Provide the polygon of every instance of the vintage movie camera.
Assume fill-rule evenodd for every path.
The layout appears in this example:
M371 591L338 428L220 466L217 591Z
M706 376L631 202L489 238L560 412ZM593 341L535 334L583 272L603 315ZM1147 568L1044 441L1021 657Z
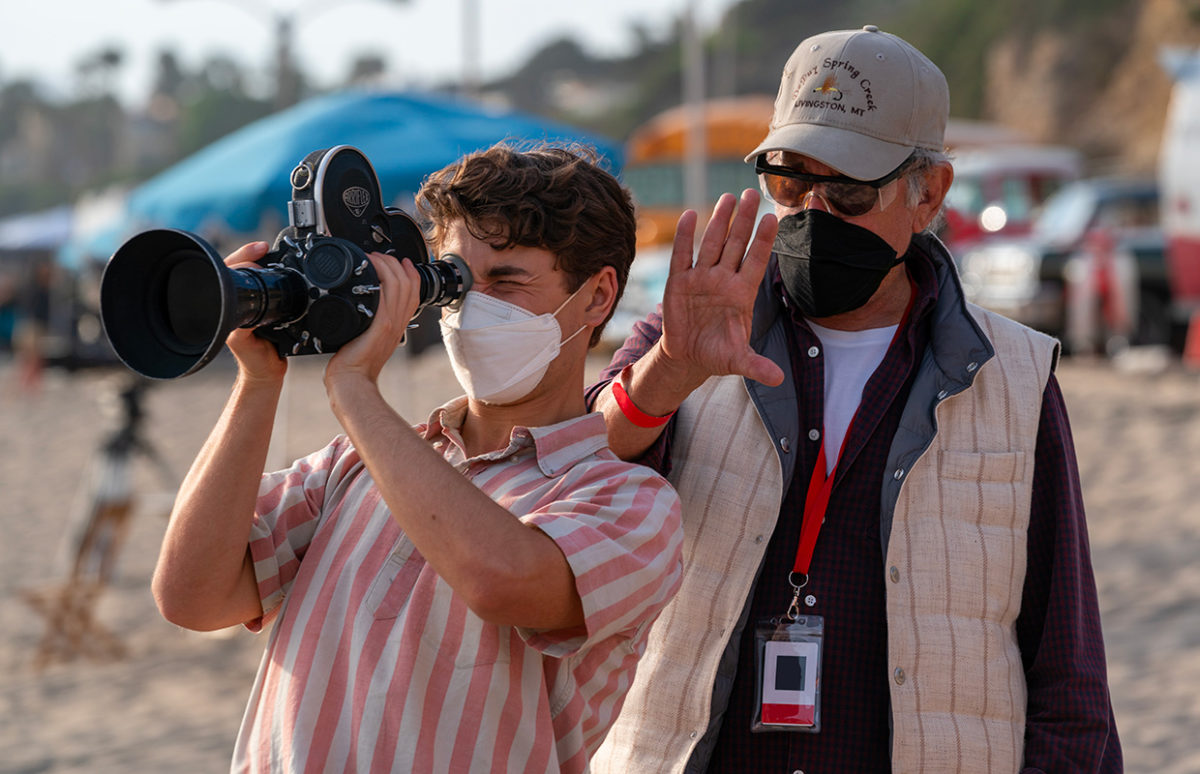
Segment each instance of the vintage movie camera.
M220 254L201 237L179 229L150 229L128 239L112 256L101 278L100 307L104 329L117 355L131 370L153 379L170 379L194 373L216 357L233 328L254 328L254 334L272 342L281 357L333 352L367 329L379 304L379 277L365 254L372 251L412 260L420 276L420 307L449 305L461 299L471 284L470 270L458 256L431 261L419 226L402 210L383 206L378 176L363 153L348 145L311 152L291 173L290 225L278 235L272 248L257 264L260 268L227 268Z

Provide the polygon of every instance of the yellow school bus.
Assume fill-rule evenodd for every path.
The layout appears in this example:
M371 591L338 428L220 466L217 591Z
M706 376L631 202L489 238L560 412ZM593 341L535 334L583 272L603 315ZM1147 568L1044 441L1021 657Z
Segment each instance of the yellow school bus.
M637 321L656 308L663 295L676 222L684 209L694 205L684 188L691 111L682 106L662 112L633 131L626 143L623 179L633 193L637 215L637 258L632 264L624 295L605 330L603 344L613 347L620 346ZM703 132L707 151L705 211L701 209L698 229L703 229L715 200L724 192L739 194L743 189L758 187L753 167L743 160L765 137L773 110L774 97L756 95L712 100L705 103Z
M638 249L671 243L676 222L690 200L684 187L689 128L692 113L687 106L679 106L660 113L633 131L626 143L623 179L633 193L638 215ZM773 110L774 97L762 94L709 100L703 108L703 133L707 155L706 203L710 208L720 194L726 192L737 193L746 188L757 188L754 168L744 162L744 157L765 137ZM701 212L701 226L707 213Z

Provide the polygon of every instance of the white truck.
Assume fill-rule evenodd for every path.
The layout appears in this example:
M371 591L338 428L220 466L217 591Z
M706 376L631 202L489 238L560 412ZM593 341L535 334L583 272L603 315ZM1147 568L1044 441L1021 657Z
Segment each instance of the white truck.
M1166 239L1168 273L1176 317L1188 325L1185 359L1195 360L1200 357L1200 50L1168 48L1160 53L1160 62L1174 82L1159 157L1162 223Z

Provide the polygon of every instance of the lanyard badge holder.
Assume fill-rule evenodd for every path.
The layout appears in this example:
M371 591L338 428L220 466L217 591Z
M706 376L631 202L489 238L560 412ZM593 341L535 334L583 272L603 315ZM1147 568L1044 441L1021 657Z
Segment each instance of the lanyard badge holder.
M801 592L808 582L808 572L820 527L825 515L832 489L834 474L826 475L825 453L821 447L807 494L796 561L788 579L794 595L784 616L759 621L755 633L757 674L755 713L751 727L751 732L774 732L779 731L816 733L820 731L820 696L824 625L824 617L801 613ZM810 597L804 603L810 606L814 603Z
M787 616L762 622L756 629L757 679L756 713L751 726L751 732L787 731L815 733L820 731L820 694L822 650L824 622L820 615L796 615L793 619ZM788 614L798 606L793 602Z

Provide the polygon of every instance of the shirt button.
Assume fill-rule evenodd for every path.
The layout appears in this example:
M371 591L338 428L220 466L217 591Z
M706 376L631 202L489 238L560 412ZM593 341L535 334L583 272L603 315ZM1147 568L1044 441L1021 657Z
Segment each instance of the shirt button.
M761 535L757 535L754 539L755 544L760 544L764 541L764 536L760 534Z
M790 452L790 440L786 437L780 437L779 442L780 446L783 452L788 453Z
M820 436L820 431L814 428L808 432L808 436L809 440L814 441L819 440Z
M894 566L892 566L889 571L889 577L892 582L898 583L900 579L900 574L898 568Z
M948 393L946 390L941 390L937 395L937 399L939 400L943 400L947 397Z
M689 735L690 738L695 739L697 735L697 731L692 731Z
M807 352L810 358L816 358L820 353L820 349L816 346L811 346Z
M893 476L895 480L899 480L903 477L905 472L903 468L899 468L894 472Z
M978 362L972 362L967 365L966 369L968 373L973 373L978 367Z
M903 668L897 667L894 671L894 679L897 685L904 685L906 677Z

